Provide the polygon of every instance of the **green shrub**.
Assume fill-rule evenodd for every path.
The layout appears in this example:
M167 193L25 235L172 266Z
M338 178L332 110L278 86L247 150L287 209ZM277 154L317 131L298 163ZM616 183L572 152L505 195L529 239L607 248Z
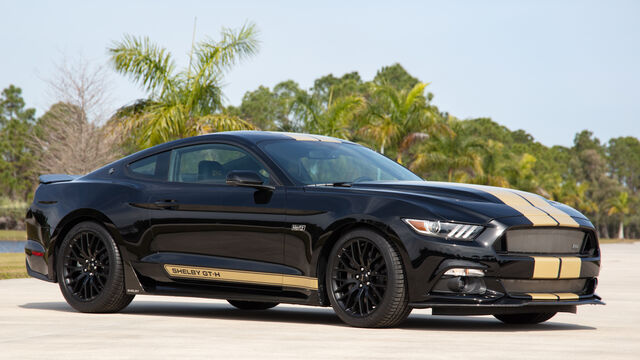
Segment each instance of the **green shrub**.
M15 229L19 230L24 228L24 219L29 205L26 201L18 200L14 200L4 197L0 197L0 229L7 229L11 230Z

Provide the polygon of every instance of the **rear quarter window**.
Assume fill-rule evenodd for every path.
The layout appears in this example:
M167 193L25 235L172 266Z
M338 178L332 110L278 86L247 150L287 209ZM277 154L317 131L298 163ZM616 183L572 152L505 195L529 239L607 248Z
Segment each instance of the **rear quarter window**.
M153 180L166 181L168 177L168 167L170 155L170 152L164 152L159 154L150 156L133 162L128 165L129 173L135 177Z

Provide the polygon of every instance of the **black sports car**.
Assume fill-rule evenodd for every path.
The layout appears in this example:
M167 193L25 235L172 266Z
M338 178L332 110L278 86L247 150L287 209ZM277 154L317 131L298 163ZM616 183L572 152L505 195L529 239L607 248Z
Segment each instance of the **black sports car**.
M559 312L575 312L578 304L603 304L595 292L601 259L595 228L584 215L567 206L530 193L493 187L425 181L395 162L360 145L330 137L287 133L247 131L218 133L174 141L141 151L83 176L43 175L26 218L28 240L25 250L29 275L58 284L69 305L82 312L116 312L126 307L137 293L221 298L242 309L268 309L282 302L332 307L342 320L353 326L372 327L394 326L404 320L413 308L432 308L433 314L470 315L491 314L506 323L539 323Z

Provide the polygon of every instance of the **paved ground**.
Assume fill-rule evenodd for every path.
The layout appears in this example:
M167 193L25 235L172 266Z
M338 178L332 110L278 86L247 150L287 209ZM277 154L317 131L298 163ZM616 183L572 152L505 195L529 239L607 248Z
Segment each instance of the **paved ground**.
M607 302L608 306L582 306L576 314L560 314L547 323L535 326L506 326L491 317L455 317L431 316L428 310L414 311L406 323L396 329L360 329L344 326L330 309L281 305L274 309L260 312L247 312L234 309L225 302L212 300L140 296L122 313L101 315L80 314L72 310L64 301L57 286L34 279L0 280L0 359L47 358L53 359L72 358L231 358L296 359L315 358L382 359L397 358L426 359L449 358L536 359L573 358L640 359L640 277L637 272L640 264L640 243L602 245L603 265L598 292Z

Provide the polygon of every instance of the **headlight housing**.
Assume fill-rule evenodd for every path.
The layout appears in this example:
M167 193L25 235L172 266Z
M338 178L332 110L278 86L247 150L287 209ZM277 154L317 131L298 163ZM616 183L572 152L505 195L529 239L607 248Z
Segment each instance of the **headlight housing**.
M403 221L409 225L413 230L421 234L457 240L461 240L472 241L483 230L483 226L467 224L427 220L409 219L403 219Z

